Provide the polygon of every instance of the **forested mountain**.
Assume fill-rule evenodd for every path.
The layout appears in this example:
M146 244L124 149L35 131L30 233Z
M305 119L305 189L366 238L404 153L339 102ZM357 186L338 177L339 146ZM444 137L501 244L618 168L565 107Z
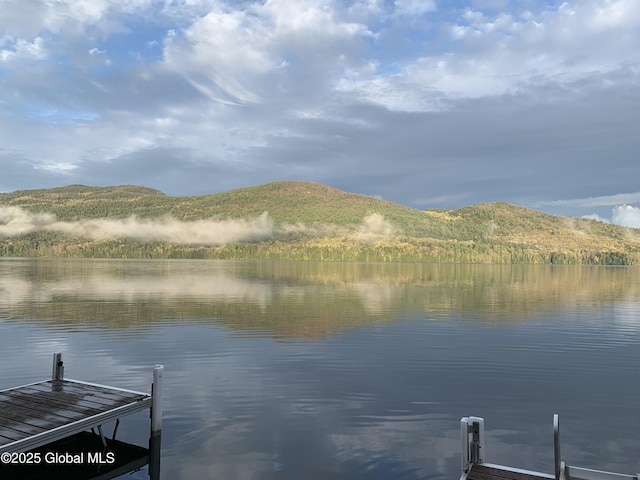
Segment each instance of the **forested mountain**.
M312 260L415 261L442 262L629 264L640 264L640 230L627 228L586 219L554 216L537 211L503 203L479 204L452 210L419 210L367 196L344 192L325 185L308 182L276 182L203 196L172 197L150 188L136 186L92 187L77 185L51 189L22 191L0 194L0 256L53 256L131 258L278 258Z

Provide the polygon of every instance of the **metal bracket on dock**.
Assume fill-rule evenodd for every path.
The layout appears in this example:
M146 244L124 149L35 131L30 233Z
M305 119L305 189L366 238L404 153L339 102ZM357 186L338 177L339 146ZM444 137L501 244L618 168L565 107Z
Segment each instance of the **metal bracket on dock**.
M479 417L463 417L461 420L461 441L462 445L461 456L461 466L463 475L468 472L473 464L482 464L485 460L485 452L484 419Z
M115 420L117 421L116 422L114 428L112 437L112 441L115 441L116 437L116 434L120 423L120 419L119 418Z
M62 353L53 353L52 380L54 381L59 380L63 380L64 376L64 364L62 360Z

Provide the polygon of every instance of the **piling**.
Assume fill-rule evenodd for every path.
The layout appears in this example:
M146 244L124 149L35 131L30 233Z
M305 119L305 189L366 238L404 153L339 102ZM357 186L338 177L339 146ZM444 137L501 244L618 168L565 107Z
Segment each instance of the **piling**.
M160 435L162 430L162 391L164 367L163 365L156 365L153 372L152 398L151 413L151 436Z
M162 400L163 380L164 366L160 365L156 365L153 372L152 396L151 413L151 429L149 443L150 458L149 459L149 479L156 480L160 478L160 460L161 444L162 422Z

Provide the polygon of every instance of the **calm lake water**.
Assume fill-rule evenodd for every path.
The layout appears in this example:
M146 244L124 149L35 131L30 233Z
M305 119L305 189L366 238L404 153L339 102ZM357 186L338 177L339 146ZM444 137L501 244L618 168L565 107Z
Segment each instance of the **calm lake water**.
M485 417L487 461L551 473L553 469L552 414L561 414L564 458L571 464L626 473L640 472L640 272L639 268L331 263L242 261L123 261L50 259L4 259L0 261L0 389L49 378L52 352L64 352L66 377L148 391L154 364L165 364L165 386L162 461L162 479L288 479L349 480L456 479L459 475L459 419L471 415ZM148 411L123 419L117 438L146 445L148 434ZM148 478L145 470L121 478Z

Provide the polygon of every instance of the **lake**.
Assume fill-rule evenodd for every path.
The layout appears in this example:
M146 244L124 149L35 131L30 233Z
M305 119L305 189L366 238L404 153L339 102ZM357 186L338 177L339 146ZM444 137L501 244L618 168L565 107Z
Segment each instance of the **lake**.
M460 472L459 418L472 415L486 418L486 461L553 473L552 415L560 413L564 459L574 465L630 473L640 472L640 269L632 267L333 263L266 261L165 261L45 259L1 259L0 264L0 389L50 378L52 352L64 352L66 377L148 392L154 364L165 364L162 479L312 479L377 480L458 479ZM117 434L119 439L146 444L149 426L148 411L123 419ZM122 478L147 479L146 470Z

